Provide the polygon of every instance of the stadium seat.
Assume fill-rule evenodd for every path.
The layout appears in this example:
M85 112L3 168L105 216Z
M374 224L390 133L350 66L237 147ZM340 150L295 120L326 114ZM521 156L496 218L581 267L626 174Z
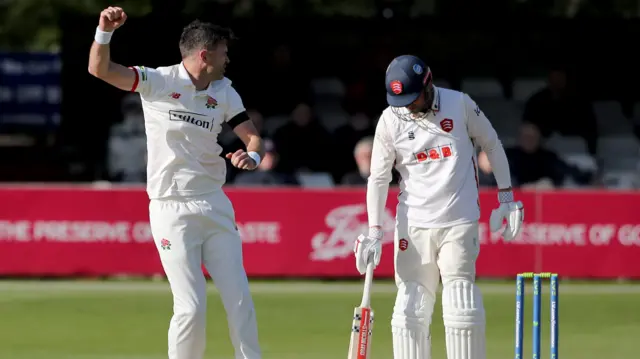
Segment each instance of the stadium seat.
M498 133L502 137L516 137L521 124L522 114L522 108L515 102L502 99L493 99L481 98L475 101L480 108L491 122Z
M586 140L581 137L573 136L564 136L552 135L545 143L545 147L553 151L559 155L568 154L588 154L588 149Z
M599 157L606 159L610 157L631 157L638 158L640 155L640 143L636 137L629 131L627 135L609 136L605 136L598 138L598 153Z
M561 157L566 163L579 168L584 171L596 171L598 167L597 160L589 154L585 152L586 153L568 153L561 156Z
M546 86L547 84L546 80L542 78L521 78L515 80L513 86L513 100L519 103L524 103L534 94Z
M322 125L327 131L332 132L339 127L349 122L349 114L343 110L339 109L323 109L322 111L318 111L317 115L319 120Z
M264 120L264 131L266 132L267 136L273 136L276 130L289 121L289 116L284 115L286 116L275 116L269 117Z
M332 178L330 174L326 173L316 173L298 172L296 174L296 178L301 187L308 188L329 188L334 187L334 183Z
M327 77L325 78L316 78L311 81L311 90L315 97L343 98L346 93L346 88L343 82L339 78L335 77Z
M612 171L604 174L603 179L604 186L609 189L614 189L625 190L636 189L640 188L640 180L636 171Z
M627 134L632 132L632 122L624 116L621 105L618 101L598 101L593 103L593 107L598 125L598 133L606 135L619 134Z
M496 99L504 99L504 94L503 89L500 83L496 79L492 78L467 78L462 81L461 90L471 96L474 100L483 98Z

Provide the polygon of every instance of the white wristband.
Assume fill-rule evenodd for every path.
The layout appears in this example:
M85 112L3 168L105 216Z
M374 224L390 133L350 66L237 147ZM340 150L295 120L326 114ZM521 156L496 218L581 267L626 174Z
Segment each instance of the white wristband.
M383 231L380 229L376 227L371 227L369 228L368 237L370 238L378 240L381 240L383 236Z
M113 32L107 32L103 31L98 28L96 28L96 32L94 38L95 42L99 44L104 45L109 44L112 36Z
M502 191L501 191L499 192L498 193L498 199L500 203L506 203L513 202L514 200L513 192L511 191L506 192Z
M246 154L256 162L256 167L260 164L261 160L261 158L259 154L257 152L251 151Z

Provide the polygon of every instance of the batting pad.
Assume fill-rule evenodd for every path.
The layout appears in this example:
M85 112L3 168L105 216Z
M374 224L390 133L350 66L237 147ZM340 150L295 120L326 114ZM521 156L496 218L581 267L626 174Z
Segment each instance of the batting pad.
M442 299L443 311L443 320L445 328L447 353L447 359L486 359L485 340L485 316L481 294L475 283L463 280L450 282L443 287Z
M402 283L399 287L391 323L393 343L394 359L430 359L431 346L430 339L430 324L435 298L431 298L425 291L425 288L416 283L409 282L407 283Z

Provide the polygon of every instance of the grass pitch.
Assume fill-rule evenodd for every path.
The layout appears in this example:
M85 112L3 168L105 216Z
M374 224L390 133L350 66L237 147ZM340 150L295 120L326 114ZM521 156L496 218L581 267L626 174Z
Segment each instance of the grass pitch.
M7 281L0 284L0 359L166 359L166 338L172 303L167 282L15 282ZM353 308L360 303L361 283L281 282L253 282L252 287L259 323L260 339L265 359L319 359L346 358ZM578 284L560 283L560 358L600 359L605 358L619 359L636 358L638 334L640 330L640 284ZM488 358L514 358L514 341L515 285L511 283L482 283L487 318ZM390 282L374 282L372 303L376 316L372 345L372 359L392 358L390 323L395 288ZM211 285L209 301L206 359L230 359L234 356L228 337L225 316L216 292ZM446 358L439 297L432 324L433 358ZM531 358L531 299L530 284L525 320L525 358ZM548 358L548 296L543 301L543 358ZM546 283L542 291L549 291Z

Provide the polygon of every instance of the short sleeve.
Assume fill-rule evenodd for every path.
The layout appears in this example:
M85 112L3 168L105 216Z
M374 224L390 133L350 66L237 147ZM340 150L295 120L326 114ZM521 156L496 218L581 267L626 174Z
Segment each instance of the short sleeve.
M249 117L244 106L241 98L237 91L233 87L229 87L227 95L227 107L225 115L225 121L229 124L231 128L234 128L245 121L249 120Z
M149 100L159 97L166 87L167 81L165 75L156 69L144 67L145 66L135 66L130 68L135 72L135 79L131 91L140 93L140 94L144 99Z

